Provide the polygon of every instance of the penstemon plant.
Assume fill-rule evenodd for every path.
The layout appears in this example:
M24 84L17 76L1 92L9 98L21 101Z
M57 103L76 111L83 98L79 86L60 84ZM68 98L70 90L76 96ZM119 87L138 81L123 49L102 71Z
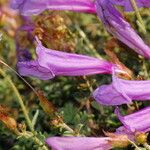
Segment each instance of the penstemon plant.
M0 71L0 90L2 94L0 101L0 132L0 149L21 150L26 150L30 149L37 150L98 150L123 149L150 150L148 136L150 129L149 125L150 121L149 117L150 81L150 66L149 62L150 54L150 41L148 37L150 32L149 24L150 20L149 15L150 0L45 0L41 1L37 0L11 0L7 2L2 0L0 10L0 45L1 53L0 62L1 66ZM12 142L7 144L6 134L13 136L7 140Z

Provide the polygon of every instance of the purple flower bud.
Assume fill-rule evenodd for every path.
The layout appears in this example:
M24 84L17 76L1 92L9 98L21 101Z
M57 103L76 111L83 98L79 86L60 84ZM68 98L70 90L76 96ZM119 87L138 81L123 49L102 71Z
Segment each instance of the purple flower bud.
M125 11L133 11L132 5L130 1L131 0L111 0L112 3L116 5L119 5L124 7ZM136 0L136 3L139 8L144 7L150 7L150 1L148 0Z
M115 65L111 63L104 60L100 60L100 59L88 56L83 55L73 54L68 53L54 50L49 49L44 47L38 39L37 40L38 44L36 48L37 59L32 61L22 61L18 62L17 66L18 66L19 73L24 76L32 76L37 77L44 80L50 79L54 77L55 76L82 76L86 75L99 74L103 73L110 74L112 73L112 67L116 66Z
M104 105L116 105L127 104L132 102L132 100L149 100L150 98L150 81L144 81L131 80L127 80L121 79L113 75L113 81L111 84L107 85L103 85L99 87L94 91L93 96L95 99L95 100Z
M131 132L146 132L150 131L150 119L149 115L150 111L150 107L147 107L143 109L132 114L124 116L121 115L118 108L115 111L115 112L119 119L123 124L126 129Z
M130 25L129 23L125 21L123 17L115 8L110 1L111 0L97 0L96 3L96 7L97 13L99 17L102 21L104 25L108 31L109 32L115 37L131 48L136 52L141 55L147 58L150 58L150 47L146 45L142 39L140 37L134 30Z
M38 14L47 9L48 10L68 10L80 12L84 12L95 13L95 6L93 1L91 0L58 0L12 0L11 5L12 8L15 9L19 9L20 13L23 15L27 16L34 15Z
M51 137L47 139L46 142L52 149L53 150L107 150L111 149L111 145L109 144L108 140L112 139L108 137L95 138L93 137Z

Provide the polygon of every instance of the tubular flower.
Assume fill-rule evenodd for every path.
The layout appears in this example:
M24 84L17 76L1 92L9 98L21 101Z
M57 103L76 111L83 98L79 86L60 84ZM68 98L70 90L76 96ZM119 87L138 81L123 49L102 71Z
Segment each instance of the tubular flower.
M114 75L113 76L113 81L111 84L107 85L103 85L99 87L94 91L93 96L95 99L97 101L102 104L107 105L116 105L127 104L132 102L132 100L149 100L150 98L150 81L145 80L141 81L133 80L127 80L121 79Z
M95 6L93 1L91 0L58 0L25 0L12 0L11 5L12 8L15 9L19 9L20 13L23 15L27 16L32 15L36 15L40 13L45 10L69 10L73 11L82 12L95 13Z
M41 1L37 0L12 0L11 5L12 8L15 9L19 9L20 13L23 15L27 16L32 15L36 15L47 9L48 10L67 10L81 12L96 13L94 0L70 0L69 2L66 0L45 0ZM125 11L131 11L133 10L131 5L130 0L111 0L111 3L117 5L123 6L125 9ZM150 7L150 1L148 0L136 0L137 5L139 8L142 7Z
M126 147L130 144L128 138L129 137L125 134L119 134L111 133L107 133L107 137L51 137L47 139L46 138L46 142L52 149L53 150L108 150L114 148L122 148Z
M143 109L132 114L124 116L121 115L118 108L115 111L115 112L119 119L123 124L126 129L131 132L146 132L150 131L150 119L149 117L150 107L147 107Z
M141 55L147 58L150 58L150 47L146 45L142 39L140 37L134 30L130 25L128 22L126 22L120 12L118 12L109 0L97 0L96 3L96 8L98 16L102 21L108 31L109 32L115 37L122 42L131 48L136 52Z
M52 150L107 150L111 149L111 145L109 144L108 140L112 139L108 137L97 138L91 137L51 137L47 139L46 142L51 148L52 146Z
M37 40L38 43L36 49L37 58L36 60L26 61L19 61L17 65L18 67L19 73L24 76L32 76L37 77L41 79L46 80L50 79L56 76L81 76L88 75L105 73L110 74L112 73L112 69L115 65L109 62L88 56L75 54L72 54L49 49L44 47L38 39Z
M132 0L111 0L111 1L113 4L123 6L125 11L133 11L133 8L131 2L130 1ZM136 3L139 8L144 7L150 7L150 1L148 0L136 0Z

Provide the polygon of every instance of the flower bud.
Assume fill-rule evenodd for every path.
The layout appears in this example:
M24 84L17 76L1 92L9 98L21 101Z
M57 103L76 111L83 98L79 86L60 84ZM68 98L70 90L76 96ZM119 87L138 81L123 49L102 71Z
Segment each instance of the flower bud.
M0 112L0 121L2 121L6 126L6 127L14 132L17 132L18 131L17 127L17 123L15 119L11 117L10 118L7 114L3 113Z
M41 91L37 91L38 95L37 95L39 99L40 103L40 105L43 109L45 113L46 112L48 114L52 114L55 110L55 109L53 105L44 95Z

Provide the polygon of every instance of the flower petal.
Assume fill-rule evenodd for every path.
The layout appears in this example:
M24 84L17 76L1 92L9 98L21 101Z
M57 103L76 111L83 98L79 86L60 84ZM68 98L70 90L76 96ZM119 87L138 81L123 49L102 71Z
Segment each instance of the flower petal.
M32 15L36 15L40 13L45 10L67 10L81 12L95 13L95 6L93 1L91 0L58 0L25 0L12 0L11 5L11 7L15 9L19 9L20 13L23 15L28 16Z
M143 109L132 114L124 116L121 115L118 108L115 111L115 112L119 119L123 124L125 128L132 132L137 132L135 131L142 132L146 132L150 131L150 119L149 115L150 111L150 107L147 107Z
M115 74L114 72L113 75L113 81L111 84L107 85L103 85L99 87L94 91L93 96L96 100L97 101L102 104L107 105L115 105L128 104L132 102L132 100L149 100L150 98L150 81L148 80L139 80L141 81L133 80L126 80L118 78Z
M122 42L131 48L136 52L141 55L147 58L150 58L150 47L146 45L139 35L138 35L130 25L129 23L125 21L123 17L112 4L110 0L97 0L96 3L96 8L98 16L101 19L107 30L109 32L115 37Z
M52 71L51 71L46 68L40 66L37 61L28 61L24 62L18 62L17 65L19 74L23 76L31 76L36 77L42 80L48 80L54 78L52 77L56 77L55 76Z
M111 147L109 143L108 144L108 140L111 138L104 137L100 138L88 137L51 137L47 139L46 142L51 148L52 146L52 150L107 150L111 149Z

